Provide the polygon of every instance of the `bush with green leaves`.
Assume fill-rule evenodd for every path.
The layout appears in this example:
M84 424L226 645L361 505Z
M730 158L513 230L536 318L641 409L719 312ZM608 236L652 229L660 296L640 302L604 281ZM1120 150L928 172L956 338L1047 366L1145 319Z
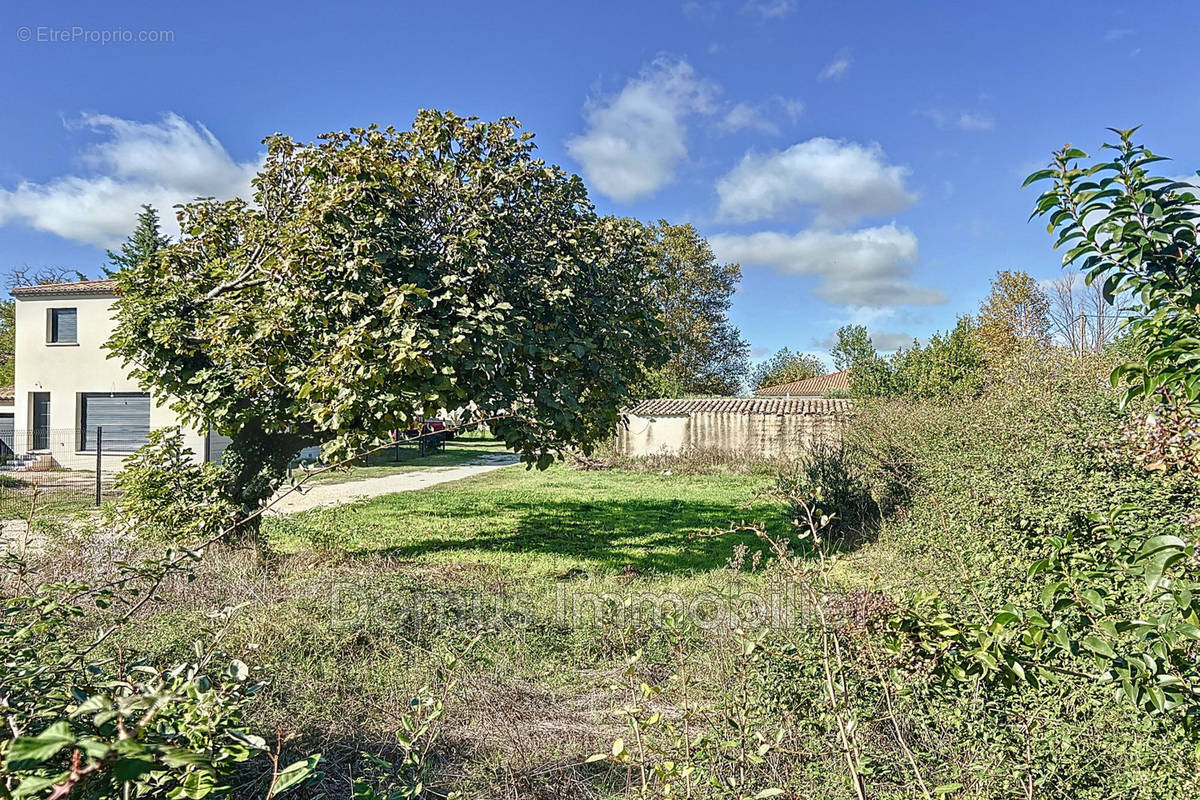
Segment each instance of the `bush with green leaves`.
M1052 710L1054 724L1082 719L1091 726L1110 725L1104 758L1116 759L1118 744L1145 741L1166 763L1153 769L1155 797L1193 797L1200 791L1200 671L1200 577L1197 573L1200 477L1195 406L1200 403L1200 303L1200 251L1197 247L1197 201L1188 184L1152 175L1147 167L1162 159L1131 140L1134 130L1119 130L1114 159L1080 167L1087 154L1071 146L1056 153L1051 168L1031 175L1029 181L1050 180L1054 186L1039 198L1034 215L1048 215L1066 263L1082 265L1089 283L1102 280L1105 297L1128 294L1130 352L1145 356L1111 369L1111 385L1125 390L1104 392L1088 380L1083 395L1060 382L1048 405L1059 410L1057 432L1049 424L1025 438L1023 448L994 435L1020 491L1011 504L996 495L1011 494L994 461L956 464L963 478L926 481L913 501L933 500L944 519L961 519L957 544L1011 516L1009 545L994 537L983 552L1012 551L994 580L975 582L981 564L959 559L959 596L918 593L893 617L890 647L899 665L924 670L934 679L925 687L934 696L981 697L995 709L1018 702ZM1097 774L1065 770L1062 753L1041 757L1077 795ZM1050 463L1069 467L1057 476L1044 470ZM986 481L971 480L971 468ZM961 418L947 418L961 429Z
M311 756L281 768L279 750L245 729L245 714L252 697L265 685L263 675L220 651L221 628L196 643L191 661L165 666L141 660L134 654L104 647L111 626L90 634L82 624L90 615L117 612L117 625L129 618L152 589L176 568L170 561L120 570L115 580L95 588L73 583L52 583L24 589L29 574L25 563L10 555L3 564L4 605L0 607L0 710L6 721L0 740L0 798L94 798L100 800L139 798L276 797L305 781L313 772L320 756ZM228 610L217 616L228 622ZM233 789L234 778L245 785Z
M833 440L818 439L800 453L790 468L777 476L773 495L784 498L820 498L820 516L827 516L830 522L822 528L822 535L832 539L831 544L846 545L873 531L880 519L880 508L867 478L861 452L856 446L843 439ZM801 510L794 502L787 502L788 519L796 519Z
M218 534L235 520L239 510L223 492L224 472L220 465L212 462L200 463L193 452L184 445L182 433L178 428L162 428L151 432L146 443L127 459L114 481L116 499L106 508L108 524L158 541L179 541L195 544Z
M1144 359L1123 363L1113 374L1114 385L1123 382L1129 398L1150 395L1161 387L1170 387L1190 403L1200 403L1200 215L1195 185L1151 172L1152 166L1168 159L1133 141L1138 128L1113 130L1119 141L1102 145L1101 151L1112 156L1086 165L1087 152L1069 145L1056 152L1049 167L1029 175L1024 184L1050 182L1050 186L1038 199L1032 216L1048 217L1047 231L1057 234L1055 248L1064 248L1063 265L1082 269L1087 283L1102 282L1103 294L1109 300L1122 295L1135 298L1134 315L1125 325L1134 346L1146 354Z

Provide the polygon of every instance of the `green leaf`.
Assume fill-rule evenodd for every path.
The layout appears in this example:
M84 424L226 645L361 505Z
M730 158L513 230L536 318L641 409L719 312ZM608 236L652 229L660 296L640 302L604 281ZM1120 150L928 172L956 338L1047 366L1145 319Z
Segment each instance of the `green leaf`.
M1167 547L1182 549L1186 547L1186 543L1182 538L1172 535L1159 535L1150 538L1144 543L1139 551L1139 557L1146 557Z
M620 758L625 751L625 744L622 738L617 737L613 742L611 750L612 757L616 758Z
M49 777L35 776L30 776L23 779L19 785L13 790L12 797L17 798L27 797L39 794L48 788L53 786L62 780L68 777L68 773L65 772L58 775Z
M37 736L31 737L17 737L13 740L5 762L6 767L12 770L26 770L35 768L51 758L65 747L74 743L75 739L66 720L53 723Z
M1178 561L1184 558L1184 552L1177 550L1159 551L1145 567L1145 580L1148 591L1153 591L1159 584L1166 569Z
M1116 659L1116 654L1109 643L1095 634L1091 634L1083 638L1081 643L1084 647L1093 652L1104 656L1111 659Z
M273 798L302 783L312 775L321 758L321 754L313 754L302 760L291 764L276 775L267 798Z
M1095 590L1089 589L1082 592L1082 597L1090 608L1098 613L1102 613L1105 609L1106 605L1100 594Z
M1022 184L1022 188L1026 187L1032 183L1050 178L1052 178L1058 174L1056 170L1052 169L1042 169L1031 174L1026 178Z

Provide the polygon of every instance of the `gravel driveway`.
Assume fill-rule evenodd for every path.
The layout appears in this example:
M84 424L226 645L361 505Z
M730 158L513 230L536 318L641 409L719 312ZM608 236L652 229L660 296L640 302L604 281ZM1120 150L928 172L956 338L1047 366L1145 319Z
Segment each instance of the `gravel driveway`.
M478 463L453 467L440 467L401 473L393 475L331 484L315 484L300 491L293 492L280 500L268 510L268 514L278 515L295 513L319 507L340 505L387 494L418 490L472 476L489 472L518 463L518 455L506 453L482 456Z

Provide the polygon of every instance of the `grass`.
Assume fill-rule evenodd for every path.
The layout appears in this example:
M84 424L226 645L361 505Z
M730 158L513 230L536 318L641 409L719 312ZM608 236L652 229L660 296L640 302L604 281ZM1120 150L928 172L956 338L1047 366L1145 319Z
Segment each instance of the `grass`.
M59 520L95 510L94 473L63 471L37 472L22 478L9 473L0 475L0 520L27 519L32 507L35 519ZM111 489L111 476L106 476L103 491L107 497Z
M729 539L690 538L752 514L748 502L765 481L755 476L702 476L641 474L616 470L587 472L558 467L542 472L517 466L421 491L380 497L363 503L309 512L269 524L268 531L273 547L290 554L315 547L358 555L371 554L429 563L471 561L498 565L524 573L544 575L579 569L612 573L630 566L642 573L673 574L719 569L726 562L732 543Z
M607 796L604 784L578 772L584 759L621 734L620 701L614 693L630 647L644 649L650 662L663 660L670 649L660 625L642 629L637 642L626 639L601 614L601 598L693 598L764 586L764 573L739 572L727 566L739 543L762 549L749 535L707 536L739 519L762 519L781 532L787 523L777 509L752 499L769 478L749 475L666 475L619 471L575 471L558 465L541 472L515 466L431 488L267 521L265 532L278 557L270 567L255 565L247 553L211 553L196 580L167 588L157 612L139 619L123 635L122 644L162 664L186 658L193 640L211 638L209 612L224 605L243 603L222 643L228 653L273 670L271 693L256 710L255 727L295 737L307 748L324 752L332 788L363 750L385 753L415 691L435 681L439 653L461 650L479 634L452 716L449 759L461 750L472 755L446 768L462 775L460 784L481 791L501 778L527 788L503 796L571 796L583 784L582 797ZM700 641L692 655L707 668L709 644Z
M327 484L341 483L414 471L431 469L436 470L484 462L507 452L502 442L488 438L460 438L445 442L445 447L421 456L415 444L409 444L382 451L365 459L363 463L353 465L345 469L333 470L313 477L312 483Z

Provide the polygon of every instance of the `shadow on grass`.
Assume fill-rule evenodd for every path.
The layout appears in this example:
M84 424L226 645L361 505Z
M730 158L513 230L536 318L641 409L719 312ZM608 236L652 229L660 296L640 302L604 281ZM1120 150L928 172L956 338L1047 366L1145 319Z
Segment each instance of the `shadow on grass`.
M788 526L776 510L764 508L749 510L732 505L675 499L656 500L600 501L497 502L490 515L476 509L458 520L460 529L448 537L442 531L413 532L411 541L381 542L379 547L352 548L352 552L408 559L431 555L485 551L547 555L578 560L585 566L617 571L630 566L643 573L693 573L723 568L739 543L745 544L749 551L766 550L766 544L751 532L712 536L713 531L728 530L731 521L760 519L767 522L771 534L786 534ZM410 509L375 508L369 524L384 532L407 532L420 525ZM456 510L449 508L442 512L453 517Z

